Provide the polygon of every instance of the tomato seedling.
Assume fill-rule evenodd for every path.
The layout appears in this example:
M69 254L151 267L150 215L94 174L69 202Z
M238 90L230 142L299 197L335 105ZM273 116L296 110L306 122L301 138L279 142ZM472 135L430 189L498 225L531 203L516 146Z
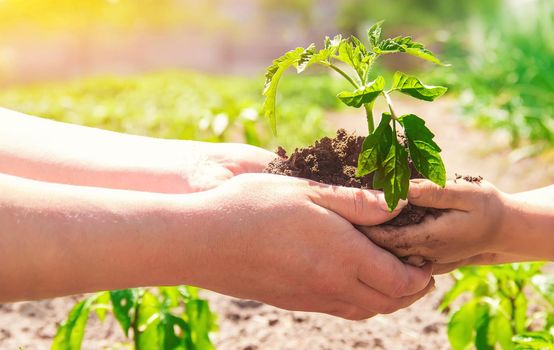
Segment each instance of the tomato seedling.
M315 64L327 67L337 72L353 86L354 90L341 92L336 96L347 106L365 109L369 134L365 139L358 160L356 177L373 174L373 189L383 189L390 211L395 209L400 199L406 199L411 175L410 160L417 171L426 178L443 187L446 181L446 171L440 154L441 150L433 139L434 135L426 126L424 120L414 114L410 114L398 116L394 110L390 95L394 92L399 92L424 101L433 101L447 91L447 87L426 85L417 78L401 72L395 72L390 88L385 88L386 83L383 76L372 77L371 72L373 65L379 57L395 53L403 53L415 56L439 65L444 65L432 52L408 36L401 36L381 40L382 21L372 26L368 32L369 47L365 46L357 37L343 38L340 34L332 38L326 37L323 49L318 50L314 44L292 50L275 60L267 70L264 92L265 100L263 106L264 115L268 118L274 133L276 133L276 98L279 81L286 70L293 66L299 74ZM383 97L388 105L389 112L383 114L379 124L375 127L373 112L375 102L378 97ZM341 63L351 68L353 72L349 74L340 67ZM398 136L400 131L406 142L400 142Z

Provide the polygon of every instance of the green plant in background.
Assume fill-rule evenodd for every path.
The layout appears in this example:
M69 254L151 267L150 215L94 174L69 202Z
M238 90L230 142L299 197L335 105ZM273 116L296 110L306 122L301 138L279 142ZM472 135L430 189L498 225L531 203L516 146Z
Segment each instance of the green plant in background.
M526 2L505 1L505 6L486 16L477 16L467 24L469 36L463 39L467 46L467 56L461 56L465 64L459 66L458 76L464 78L457 82L463 90L461 99L465 114L473 118L479 126L507 131L511 137L512 147L527 145L521 141L531 141L529 148L530 153L554 146L554 42L552 38L554 27L554 4L548 0L534 0Z
M448 338L453 349L458 350L475 348L479 350L500 348L505 349L554 349L554 276L541 274L542 263L522 263L487 267L466 267L454 272L455 283L452 289L445 294L439 308L443 311L448 308L452 308L454 301L464 294L470 293L469 300L465 299L462 305L451 312L448 324Z
M95 312L102 323L110 311L121 327L126 337L131 338L135 350L148 349L157 349L208 350L215 349L209 337L209 333L217 329L216 316L210 309L207 301L199 298L197 288L185 286L177 287L160 287L155 290L139 288L97 293L79 302L69 313L68 318L58 329L52 344L52 350L67 350L80 349L88 319L91 312Z
M279 81L286 70L294 66L299 74L312 65L318 64L336 71L353 86L356 90L340 92L336 97L346 105L357 108L364 107L367 119L369 135L364 141L358 161L357 176L363 176L373 173L373 189L383 189L390 211L396 207L400 199L407 199L411 171L408 161L408 153L417 171L427 178L441 186L445 185L446 177L444 165L440 156L441 149L433 140L434 135L425 125L424 120L413 114L396 116L390 97L391 92L399 92L424 101L432 101L446 93L446 87L425 85L417 78L401 72L396 72L390 88L385 90L385 80L382 76L372 77L371 72L374 63L379 57L395 53L406 53L437 64L443 63L421 44L406 36L401 36L381 40L381 21L372 26L368 31L369 49L355 36L345 39L339 35L333 38L326 37L323 49L317 50L313 43L306 48L297 48L276 59L267 70L264 94L266 98L263 107L264 113L269 120L273 131L276 132L276 97ZM374 125L373 109L375 101L380 96L384 96L391 113L384 113L378 126ZM397 140L397 126L402 126L407 143L407 148ZM339 61L351 68L354 74L350 75L338 66Z

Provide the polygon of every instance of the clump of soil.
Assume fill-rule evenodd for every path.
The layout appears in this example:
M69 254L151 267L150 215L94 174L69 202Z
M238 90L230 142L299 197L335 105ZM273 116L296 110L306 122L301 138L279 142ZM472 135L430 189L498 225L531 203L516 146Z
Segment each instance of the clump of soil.
M263 172L304 178L327 184L368 189L372 189L373 174L359 178L355 176L356 172L358 157L361 150L364 137L349 134L343 129L339 129L335 138L324 137L311 146L306 148L296 149L288 158L285 150L279 146L277 153L278 157L267 166ZM388 222L387 225L402 226L420 223L428 214L436 217L440 215L442 211L432 208L426 208L408 204L396 218ZM412 171L411 178L423 178L411 165Z
M483 177L482 176L478 176L462 175L456 173L455 176L455 182L458 180L462 179L468 182L476 184L480 184L483 179Z

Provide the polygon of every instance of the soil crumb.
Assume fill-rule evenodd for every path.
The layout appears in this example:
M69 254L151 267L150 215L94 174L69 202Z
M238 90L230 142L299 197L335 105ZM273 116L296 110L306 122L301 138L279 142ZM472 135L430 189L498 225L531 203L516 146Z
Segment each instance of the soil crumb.
M279 147L276 152L277 156L266 168L263 172L309 179L326 184L367 189L372 189L373 175L371 174L359 178L355 176L356 172L358 157L361 150L364 137L348 134L346 130L339 129L335 138L324 137L311 146L304 148L296 149L289 157L283 148ZM436 209L420 207L408 204L396 218L385 224L395 226L402 226L420 223L427 214L437 218L442 212ZM422 178L412 165L411 178Z
M483 179L483 177L481 176L461 175L456 173L455 176L455 182L458 180L463 179L463 180L471 183L480 184Z

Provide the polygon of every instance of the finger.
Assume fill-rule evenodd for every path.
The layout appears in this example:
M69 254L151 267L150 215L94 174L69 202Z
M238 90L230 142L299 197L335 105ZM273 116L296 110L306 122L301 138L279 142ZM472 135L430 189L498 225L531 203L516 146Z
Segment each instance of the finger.
M411 255L401 259L404 263L417 267L421 267L427 262L424 257L415 255Z
M363 225L377 225L390 220L397 216L406 203L405 201L400 202L397 208L391 213L389 210L382 191L364 190L357 188L327 185L311 181L309 183L313 190L309 198L316 204L334 212L354 224Z
M452 209L467 210L471 208L474 197L479 188L474 184L467 182L455 183L449 180L444 189L430 181L423 181L411 182L408 197L408 201L412 204L419 206L436 208L441 209Z
M429 253L428 246L436 243L434 237L441 233L431 224L437 219L433 218L429 218L417 225L401 226L391 226L387 225L377 226L356 226L356 228L372 241L372 242L399 257L406 257L412 255L427 257Z
M435 282L433 278L431 278L423 290L419 291L415 294L398 298L392 298L360 282L358 285L353 287L349 296L351 302L358 307L381 314L389 314L409 306L427 294L434 288Z
M355 252L359 262L358 269L358 279L368 286L377 290L386 295L393 297L401 297L414 294L424 289L431 279L431 264L427 264L420 268L408 265L403 263L392 254L368 241L364 241L365 245L359 252Z

